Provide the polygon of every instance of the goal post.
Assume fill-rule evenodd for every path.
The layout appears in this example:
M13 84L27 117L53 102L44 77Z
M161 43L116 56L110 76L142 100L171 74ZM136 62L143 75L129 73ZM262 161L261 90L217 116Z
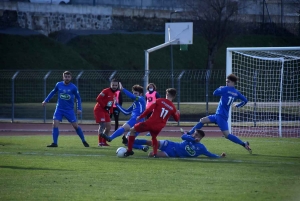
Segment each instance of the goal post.
M227 48L226 57L226 76L234 72L239 78L236 88L249 100L247 104L241 108L232 107L230 113L228 121L230 132L237 136L276 137L300 137L300 47L258 47L254 48Z

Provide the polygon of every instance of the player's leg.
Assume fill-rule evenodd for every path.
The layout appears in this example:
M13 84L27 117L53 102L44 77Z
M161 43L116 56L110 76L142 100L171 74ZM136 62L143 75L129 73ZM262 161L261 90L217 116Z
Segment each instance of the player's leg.
M66 112L65 111L64 115L67 120L71 123L77 134L80 138L82 142L85 147L89 147L89 145L86 141L82 130L81 127L78 126L76 117L73 110L70 111Z
M158 144L157 137L158 133L153 133L155 132L151 131L151 137L153 152L153 157L158 157L157 152L158 154Z
M145 142L144 144L136 143L136 140L140 140L140 142L142 141L146 142L145 141L147 142L147 140L143 139L135 139L133 146L134 149L143 150L141 151L148 152L149 148L149 147ZM139 132L136 132L135 134L136 138L139 134ZM151 145L151 140L150 142L150 147ZM147 146L142 146L145 145Z
M71 123L75 130L77 134L80 138L82 142L85 147L89 147L89 144L86 142L85 137L82 130L80 126L78 126L77 122L71 122Z
M53 143L47 146L48 147L57 147L58 145L59 127L58 129L60 121L62 121L63 115L60 110L58 110L56 109L53 116L52 133Z
M152 141L144 139L135 139L134 144L141 145L153 146L152 145Z
M204 117L200 119L200 120L188 133L188 134L192 134L196 131L194 130L201 129L205 123L210 123L211 122L209 118L209 115L208 117Z
M103 132L105 134L108 136L111 129L111 124L110 115L106 112L104 113L105 117L105 128ZM106 139L102 138L102 146L109 146L109 144L107 144Z
M52 133L53 143L49 145L46 146L49 147L57 147L58 145L59 127L58 129L60 121L58 120L53 120L52 131Z
M113 114L115 122L115 132L119 127L119 114L120 112L118 108L114 108L113 110Z
M135 138L135 133L136 131L134 127L130 129L130 135L128 137L127 152L123 155L126 157L134 154L134 152L132 151Z
M98 129L97 136L98 134L98 146L102 146L103 142L102 144L102 137L99 135L104 132L105 126L105 117L104 113L100 111L94 110L94 117L97 124L99 124Z
M249 148L249 144L248 142L244 142L238 138L238 137L234 135L229 133L228 124L227 120L224 119L218 115L217 117L217 121L218 125L222 132L225 138L226 138L231 141L244 147L251 153L252 153L252 151L250 147Z
M136 132L144 132L149 130L148 127L149 127L146 122L142 122L135 124L130 130L130 135L128 137L128 145L127 152L123 155L128 156L132 155L135 153L132 150L136 135Z
M116 138L120 136L125 132L129 131L132 126L134 126L135 122L136 124L136 120L135 118L131 118L130 120L126 122L123 126L115 131L112 135L108 137L107 135L101 135L101 137L102 137L108 141L109 142Z
M149 118L152 114L152 112L147 115L147 119L149 119ZM149 132L144 136L151 136L150 132Z

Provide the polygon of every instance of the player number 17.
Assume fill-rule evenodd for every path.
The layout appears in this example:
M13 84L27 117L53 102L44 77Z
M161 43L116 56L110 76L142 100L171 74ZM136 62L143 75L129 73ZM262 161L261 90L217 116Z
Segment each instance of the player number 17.
M169 111L164 108L163 107L160 115L161 118L162 116L163 120L165 118Z
M227 105L229 106L233 103L234 99L235 98L231 96L227 97L229 98Z

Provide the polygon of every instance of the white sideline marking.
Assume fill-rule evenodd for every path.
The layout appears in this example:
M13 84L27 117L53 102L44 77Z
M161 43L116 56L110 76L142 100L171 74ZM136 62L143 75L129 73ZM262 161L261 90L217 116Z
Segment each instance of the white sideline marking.
M243 163L262 164L276 164L295 165L300 165L300 163L288 162L284 162L264 161L252 161L238 160L230 160L222 158L223 159L195 158L159 158L161 161L161 159L168 160L182 160L199 161L199 162L203 161L208 162L208 161L215 162L220 162ZM16 152L0 152L0 155L8 154L11 155L34 155L51 156L55 156L74 157L111 157L118 158L115 156L92 154L82 154L84 155L76 154L61 154L49 153L29 152L20 152L22 153ZM147 157L136 157L133 156L129 158L149 158Z

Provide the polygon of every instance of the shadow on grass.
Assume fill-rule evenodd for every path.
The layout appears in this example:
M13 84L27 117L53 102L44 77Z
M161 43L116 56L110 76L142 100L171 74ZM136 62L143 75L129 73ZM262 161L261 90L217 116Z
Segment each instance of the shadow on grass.
M61 171L69 171L71 170L59 169L43 168L28 167L12 166L0 166L0 170L2 168L12 169L27 170L46 170Z

